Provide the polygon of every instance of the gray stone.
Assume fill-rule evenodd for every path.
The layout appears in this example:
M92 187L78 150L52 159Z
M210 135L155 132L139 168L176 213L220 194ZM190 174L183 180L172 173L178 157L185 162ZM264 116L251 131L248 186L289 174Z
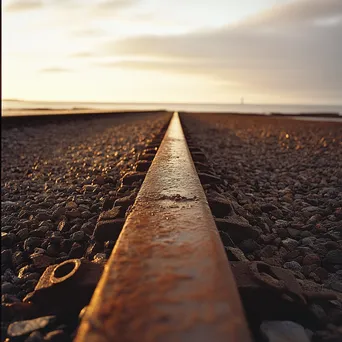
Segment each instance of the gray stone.
M292 251L300 244L295 240L290 238L288 238L284 240L283 239L281 243L287 250Z
M268 342L311 342L305 331L304 327L298 324L291 321L263 321L260 327L261 332Z
M298 271L300 272L302 268L300 264L298 262L294 261L288 261L290 262L285 262L283 266L285 266L283 267L292 271Z
M335 249L337 250L332 250L327 253L323 261L325 263L331 264L335 264L342 265L342 250L339 250Z

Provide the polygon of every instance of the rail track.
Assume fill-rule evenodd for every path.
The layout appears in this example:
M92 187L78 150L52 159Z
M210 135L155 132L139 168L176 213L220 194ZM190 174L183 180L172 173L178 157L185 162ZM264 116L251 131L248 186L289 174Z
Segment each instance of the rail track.
M146 147L135 167L135 171L124 175L119 193L123 195L122 199L108 202L98 220L93 236L95 242L87 255L94 257L97 244L110 243L113 250L107 264L98 260L91 262L85 259L72 259L46 269L34 291L25 298L24 302L9 306L5 312L6 316L14 316L19 310L23 318L28 320L38 316L75 316L80 312L80 324L75 338L75 342L140 341L266 341L260 330L261 325L271 321L287 321L296 322L311 330L324 325L309 309L309 305L316 302L333 301L337 298L335 293L318 287L306 288L301 285L290 271L258 261L253 262L240 255L234 245L246 238L256 239L259 232L248 226L235 225L232 206L219 193L220 179L207 163L206 157L182 126L180 114L174 113L170 122ZM296 333L304 341L310 341L304 330ZM289 325L283 335L290 334L296 326ZM15 340L15 326L8 328ZM139 192L133 191L141 184ZM284 338L282 341L298 341Z

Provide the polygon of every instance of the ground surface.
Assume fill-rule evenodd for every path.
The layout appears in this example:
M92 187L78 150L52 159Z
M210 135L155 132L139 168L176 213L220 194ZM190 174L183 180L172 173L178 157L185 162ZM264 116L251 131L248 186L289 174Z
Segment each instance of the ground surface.
M272 265L291 270L299 281L310 281L337 292L342 293L342 124L332 123L295 121L290 119L212 114L185 114L182 118L193 142L202 149L214 171L222 179L218 189L232 203L236 216L243 227L246 222L260 233L257 238L246 239L236 245L250 261L260 260Z
M120 177L136 162L137 157L153 134L157 134L169 118L170 114L138 114L116 115L106 118L89 119L79 118L68 122L50 123L43 126L35 126L21 125L20 127L3 129L1 143L1 230L2 234L1 277L2 303L10 303L22 300L27 293L33 290L46 267L70 258L80 258L85 254L104 202L108 196L115 196ZM110 253L110 248L97 256L106 258Z

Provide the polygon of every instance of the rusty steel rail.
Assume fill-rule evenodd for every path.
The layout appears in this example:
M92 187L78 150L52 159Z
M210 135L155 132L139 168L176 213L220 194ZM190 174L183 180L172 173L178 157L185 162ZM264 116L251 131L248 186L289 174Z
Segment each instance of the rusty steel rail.
M182 129L178 113L174 113L168 129L160 147L143 183L132 210L108 262L81 324L76 338L76 342L101 342L118 341L122 342L189 341L236 341L247 342L251 339L232 272L188 148Z

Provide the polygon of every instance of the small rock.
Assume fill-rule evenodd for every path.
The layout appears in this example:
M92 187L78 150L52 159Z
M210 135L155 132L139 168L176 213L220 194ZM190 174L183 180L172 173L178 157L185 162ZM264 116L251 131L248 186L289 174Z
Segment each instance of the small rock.
M248 240L241 241L243 242L239 244L240 249L245 253L251 253L260 248L260 246L255 240L251 239L246 239Z
M234 247L225 247L225 248L227 255L229 261L246 261L247 263L248 259L245 256L241 249Z
M342 282L340 281L333 281L330 283L330 287L334 290L340 292L342 292Z
M324 263L337 265L342 265L342 250L335 249L337 250L330 250L326 255L323 261Z
M304 255L303 264L304 265L310 265L315 264L320 265L321 263L320 257L316 254L309 254L305 256Z
M99 263L105 263L107 259L107 257L105 253L98 253L96 254L95 254L94 258L94 262Z
M31 333L25 340L25 342L42 342L44 341L42 333L38 331L35 331Z
M295 240L290 238L288 238L284 240L283 239L281 243L287 250L292 251L300 244Z
M66 217L71 218L76 218L81 217L81 212L77 209L73 209L69 210L65 210L67 211L65 213Z
M19 230L16 235L17 235L17 236L20 240L24 240L28 238L29 236L29 230L27 228L23 228Z
M260 327L261 332L268 342L311 342L305 331L304 327L296 323L289 321L263 321Z
M41 244L41 239L36 237L29 237L29 238L25 240L24 245L24 249L29 252L32 252L35 248L40 246Z
M260 252L260 256L264 258L268 258L272 257L277 250L277 247L270 245L268 245L264 247Z
M4 249L6 250L2 250L1 255L1 264L5 265L9 265L8 266L12 264L12 250L10 249Z
M46 212L41 212L36 215L36 220L38 221L42 221L51 220L52 218L52 216Z
M207 197L208 201L211 211L214 216L218 218L222 218L229 215L233 212L233 208L231 202L223 196L217 193L212 193L208 196Z
M236 215L225 218L215 218L215 222L218 230L227 233L234 242L235 243L239 243L244 240L249 239L255 239L259 236L259 232L250 225L247 220L240 216Z
M86 192L92 192L98 188L98 185L91 185L87 184L89 185L84 185L83 187L83 191Z
M314 237L306 237L302 239L301 242L303 246L308 246L313 247L314 245Z
M19 251L15 252L14 252L12 256L12 263L14 267L18 267L19 266L25 262L25 256L23 252Z
M301 235L301 231L298 230L293 228L287 228L288 234L289 232L290 237L295 238Z
M260 208L262 211L267 213L278 209L275 205L271 204L264 204L260 206Z
M283 267L292 271L298 271L300 272L302 268L300 264L298 262L294 261L288 261L290 262L285 262L283 266L285 266Z
M69 342L69 341L71 342L71 337L62 330L54 330L56 331L49 332L44 338L44 342Z
M45 268L55 263L55 259L47 255L45 255L37 253L34 253L30 255L30 257L35 267L39 269L41 268Z
M1 284L1 293L4 294L9 294L14 292L15 288L16 287L12 284L8 282L5 282Z
M78 243L74 242L69 253L69 257L72 258L79 258L83 257L84 249L84 247Z
M1 246L8 247L12 247L13 244L15 240L15 235L11 233L1 232Z
M70 237L73 242L80 242L85 239L85 234L83 230L79 231L78 231L72 234Z
M102 176L98 176L94 179L93 183L99 185L104 185L105 183L105 178Z
M317 275L321 282L322 282L326 279L328 278L329 274L324 268L320 267L319 267L313 271Z
M110 240L116 241L119 236L125 222L125 219L114 219L116 220L112 220L100 221L98 222L93 233L93 238L98 241L102 242Z
M77 209L78 206L77 203L74 202L74 201L70 201L66 203L65 207L67 210L76 209Z
M24 336L36 330L43 329L45 328L56 321L56 317L54 316L43 316L45 317L41 317L29 320L21 321L14 322L9 325L7 332L8 336L13 338L18 337Z
M81 226L81 230L85 233L89 235L92 235L95 228L95 225L94 224L90 222L87 222L85 223Z

